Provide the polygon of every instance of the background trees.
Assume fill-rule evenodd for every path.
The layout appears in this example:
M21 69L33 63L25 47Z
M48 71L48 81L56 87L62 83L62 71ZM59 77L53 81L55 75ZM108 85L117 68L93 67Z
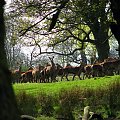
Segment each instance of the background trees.
M83 58L78 59L77 55L78 56L81 56L81 50L85 51L85 55L86 55L87 45L88 43L95 47L97 53L95 58L97 58L101 61L109 56L110 56L110 52L109 39L111 35L109 31L109 24L112 20L110 5L109 0L97 0L99 1L91 0L84 0L76 1L70 0L72 1L64 0L63 2L60 0L59 1L51 0L40 1L36 0L28 1L18 0L14 0L11 4L10 11L12 11L11 18L14 18L14 23L15 21L14 28L15 28L14 35L17 35L19 43L25 46L34 46L35 48L33 55L34 58L39 56L39 55L47 53L60 55L62 56L58 58L61 58L61 62L65 60L66 61L70 62L72 61L76 62Z
M66 41L66 40L73 41L75 40L82 45L78 48L77 49L75 45L75 48L72 53L73 53L77 50L82 50L85 46L84 42L90 42L96 45L97 50L98 51L98 55L100 60L107 57L109 52L109 48L107 36L108 29L105 23L106 18L107 18L106 14L106 10L110 10L104 7L107 7L107 5L105 2L101 1L98 2L93 0L82 1L71 1L66 4L64 4L60 1L51 0L37 1L23 1L15 0L13 2L11 10L15 11L15 14L12 15L11 18L15 17L19 18L16 25L15 28L16 29L14 34L12 34L13 38L14 38L18 37L16 33L18 30L19 32L19 40L22 40L26 38L31 38L31 36L34 32L37 35L41 35L42 37L40 40L36 41L36 39L30 43L30 45L32 44L38 46L40 50L38 54L42 54L41 47L38 43L41 42L41 39L46 40L44 41L48 40L48 45L54 46L56 43L60 43ZM4 16L3 18L4 11L3 6L5 5L5 1L1 0L0 3L0 81L1 79L0 86L0 111L1 115L0 116L0 120L20 120L19 115L17 107L13 90L11 84L11 78L10 73L8 69L8 65L7 60L5 49L5 31ZM119 0L111 1L111 6L116 24L113 24L118 28L117 34L119 31ZM54 29L50 32L48 33L49 24L51 20L53 14L56 15L56 12L58 15L58 17L56 17L57 22L53 26ZM87 8L86 10L89 10L89 7L92 8L91 14L86 14L90 12L88 11L83 11ZM55 39L58 34L59 37L63 37L62 41L58 39L58 40ZM113 33L117 39L119 44L119 39L115 33L113 28ZM100 49L101 48L104 49L105 54L102 55L102 53ZM98 12L97 10L102 4L103 6ZM62 5L62 3L64 5L61 10L60 6ZM83 12L85 16L81 16L82 11ZM52 38L53 42L51 45L50 43ZM87 19L88 17L90 21L85 20ZM56 11L60 11L59 14ZM97 11L99 14L95 14ZM62 33L66 33L63 36ZM54 51L50 52L54 54ZM79 10L83 7L83 9ZM14 43L13 41L13 45L14 47ZM97 44L101 47L97 46ZM104 46L102 45L100 44L104 44ZM92 38L95 40L90 39Z

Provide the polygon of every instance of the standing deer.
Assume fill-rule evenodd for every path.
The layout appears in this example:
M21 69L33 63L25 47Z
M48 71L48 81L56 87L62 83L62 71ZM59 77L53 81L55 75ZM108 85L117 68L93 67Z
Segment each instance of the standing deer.
M66 77L67 81L69 81L68 76L69 74L73 74L73 76L72 80L74 80L75 76L78 76L81 81L82 78L80 76L83 71L84 73L84 68L85 64L83 63L81 63L80 66L76 67L74 67L70 65L68 65L64 68L63 69L63 73L62 80L64 76Z
M12 80L13 78L12 82L15 83L19 83L20 82L21 72L21 67L20 65L19 69L15 70L12 71Z
M40 82L40 75L41 69L42 71L44 67L39 64L39 66L33 69L32 73L34 82L37 82L35 83Z
M88 78L88 79L92 77L92 65L90 63L88 66L87 64L84 68L85 74L84 75L84 79L87 78Z
M61 76L61 80L62 82L63 71L63 67L57 63L56 66L56 76Z
M33 69L31 66L27 71L21 74L21 83L27 83L25 82L33 83L33 77L32 73Z
M54 57L51 58L49 57L51 64L47 66L46 65L45 72L45 77L48 83L49 81L50 83L49 77L51 80L51 82L56 80L56 67L54 61L53 63L53 59Z

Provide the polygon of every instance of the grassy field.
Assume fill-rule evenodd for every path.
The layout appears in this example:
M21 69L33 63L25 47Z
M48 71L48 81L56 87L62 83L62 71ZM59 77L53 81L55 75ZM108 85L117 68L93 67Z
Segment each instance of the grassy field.
M120 90L119 92L120 86L120 75L118 76L110 76L99 78L95 78L83 80L78 80L77 78L73 81L67 81L65 80L60 82L48 83L30 83L14 84L13 87L17 98L18 108L20 109L21 113L22 114L26 114L31 115L35 117L39 120L50 120L55 120L55 119L57 115L61 115L65 117L69 117L70 114L72 113L76 120L79 114L84 107L88 105L91 106L91 109L93 112L96 111L103 114L101 115L105 118L106 118L110 115L112 116L116 115L117 117L120 116ZM85 98L84 100L80 100L81 98ZM66 115L67 112L67 116Z
M111 83L115 81L116 80L120 80L120 76L108 76L100 78L93 79L95 78L83 80L79 80L77 79L73 81L65 81L50 83L30 83L14 84L13 87L14 89L16 94L22 91L25 91L27 94L36 95L40 92L44 92L43 91L48 94L55 94L60 93L58 92L62 89L70 89L74 87L79 87L84 89L89 88L95 89L102 88L104 89L105 88Z

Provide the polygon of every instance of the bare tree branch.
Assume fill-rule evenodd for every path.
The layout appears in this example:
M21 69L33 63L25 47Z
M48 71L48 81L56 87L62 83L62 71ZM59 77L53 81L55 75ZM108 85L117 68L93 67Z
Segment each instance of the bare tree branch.
M39 55L46 54L53 54L62 55L66 56L73 55L76 51L84 49L83 48L82 46L81 48L77 48L75 49L71 52L67 54L57 52L53 51L49 52L42 52L36 55L34 55L34 57L38 57Z
M28 31L34 27L45 19L46 19L47 16L55 12L57 10L55 10L51 12L46 15L39 21L25 29L24 29L19 32L21 35L19 36L24 36Z
M70 0L63 0L61 3L61 4L58 8L56 13L52 15L54 16L53 17L50 25L49 32L53 29L56 23L58 18L61 11L69 1Z

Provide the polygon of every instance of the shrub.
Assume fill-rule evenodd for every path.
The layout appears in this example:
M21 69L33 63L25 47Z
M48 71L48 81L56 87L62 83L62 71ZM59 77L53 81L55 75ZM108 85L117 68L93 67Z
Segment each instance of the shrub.
M118 111L120 111L120 83L117 79L115 82L110 84L108 88L108 96L109 106L111 111L111 115L116 115L114 114Z
M52 96L48 95L45 93L41 93L43 92L39 93L39 95L37 97L37 104L39 107L39 114L48 116L52 116L54 112L54 107L53 109L54 105L54 104Z
M57 112L58 116L60 116L64 117L64 119L74 120L75 118L73 117L73 113L75 108L78 107L80 107L80 103L81 105L84 99L82 92L83 94L83 90L82 90L78 87L74 87L74 88L67 90L61 90L59 94L59 108ZM81 108L77 108L79 109Z
M64 117L65 119L74 120L76 117L76 115L80 114L82 109L86 106L89 105L91 109L91 111L99 113L103 113L101 114L106 118L110 116L114 116L114 115L118 116L120 112L120 82L118 81L113 82L111 83L105 88L103 89L100 85L100 87L96 89L88 88L82 89L79 87L74 87L71 89L61 89L61 91L57 95L49 95L43 92L40 92L36 97L26 94L27 93L23 91L18 94L17 95L17 101L19 109L21 114L26 114L34 116L41 116L41 115L45 116L49 116Z
M17 100L18 107L20 111L21 114L25 114L33 116L36 116L37 115L36 102L36 98L30 95L29 95L25 93L27 92L23 91L19 93L16 98Z

